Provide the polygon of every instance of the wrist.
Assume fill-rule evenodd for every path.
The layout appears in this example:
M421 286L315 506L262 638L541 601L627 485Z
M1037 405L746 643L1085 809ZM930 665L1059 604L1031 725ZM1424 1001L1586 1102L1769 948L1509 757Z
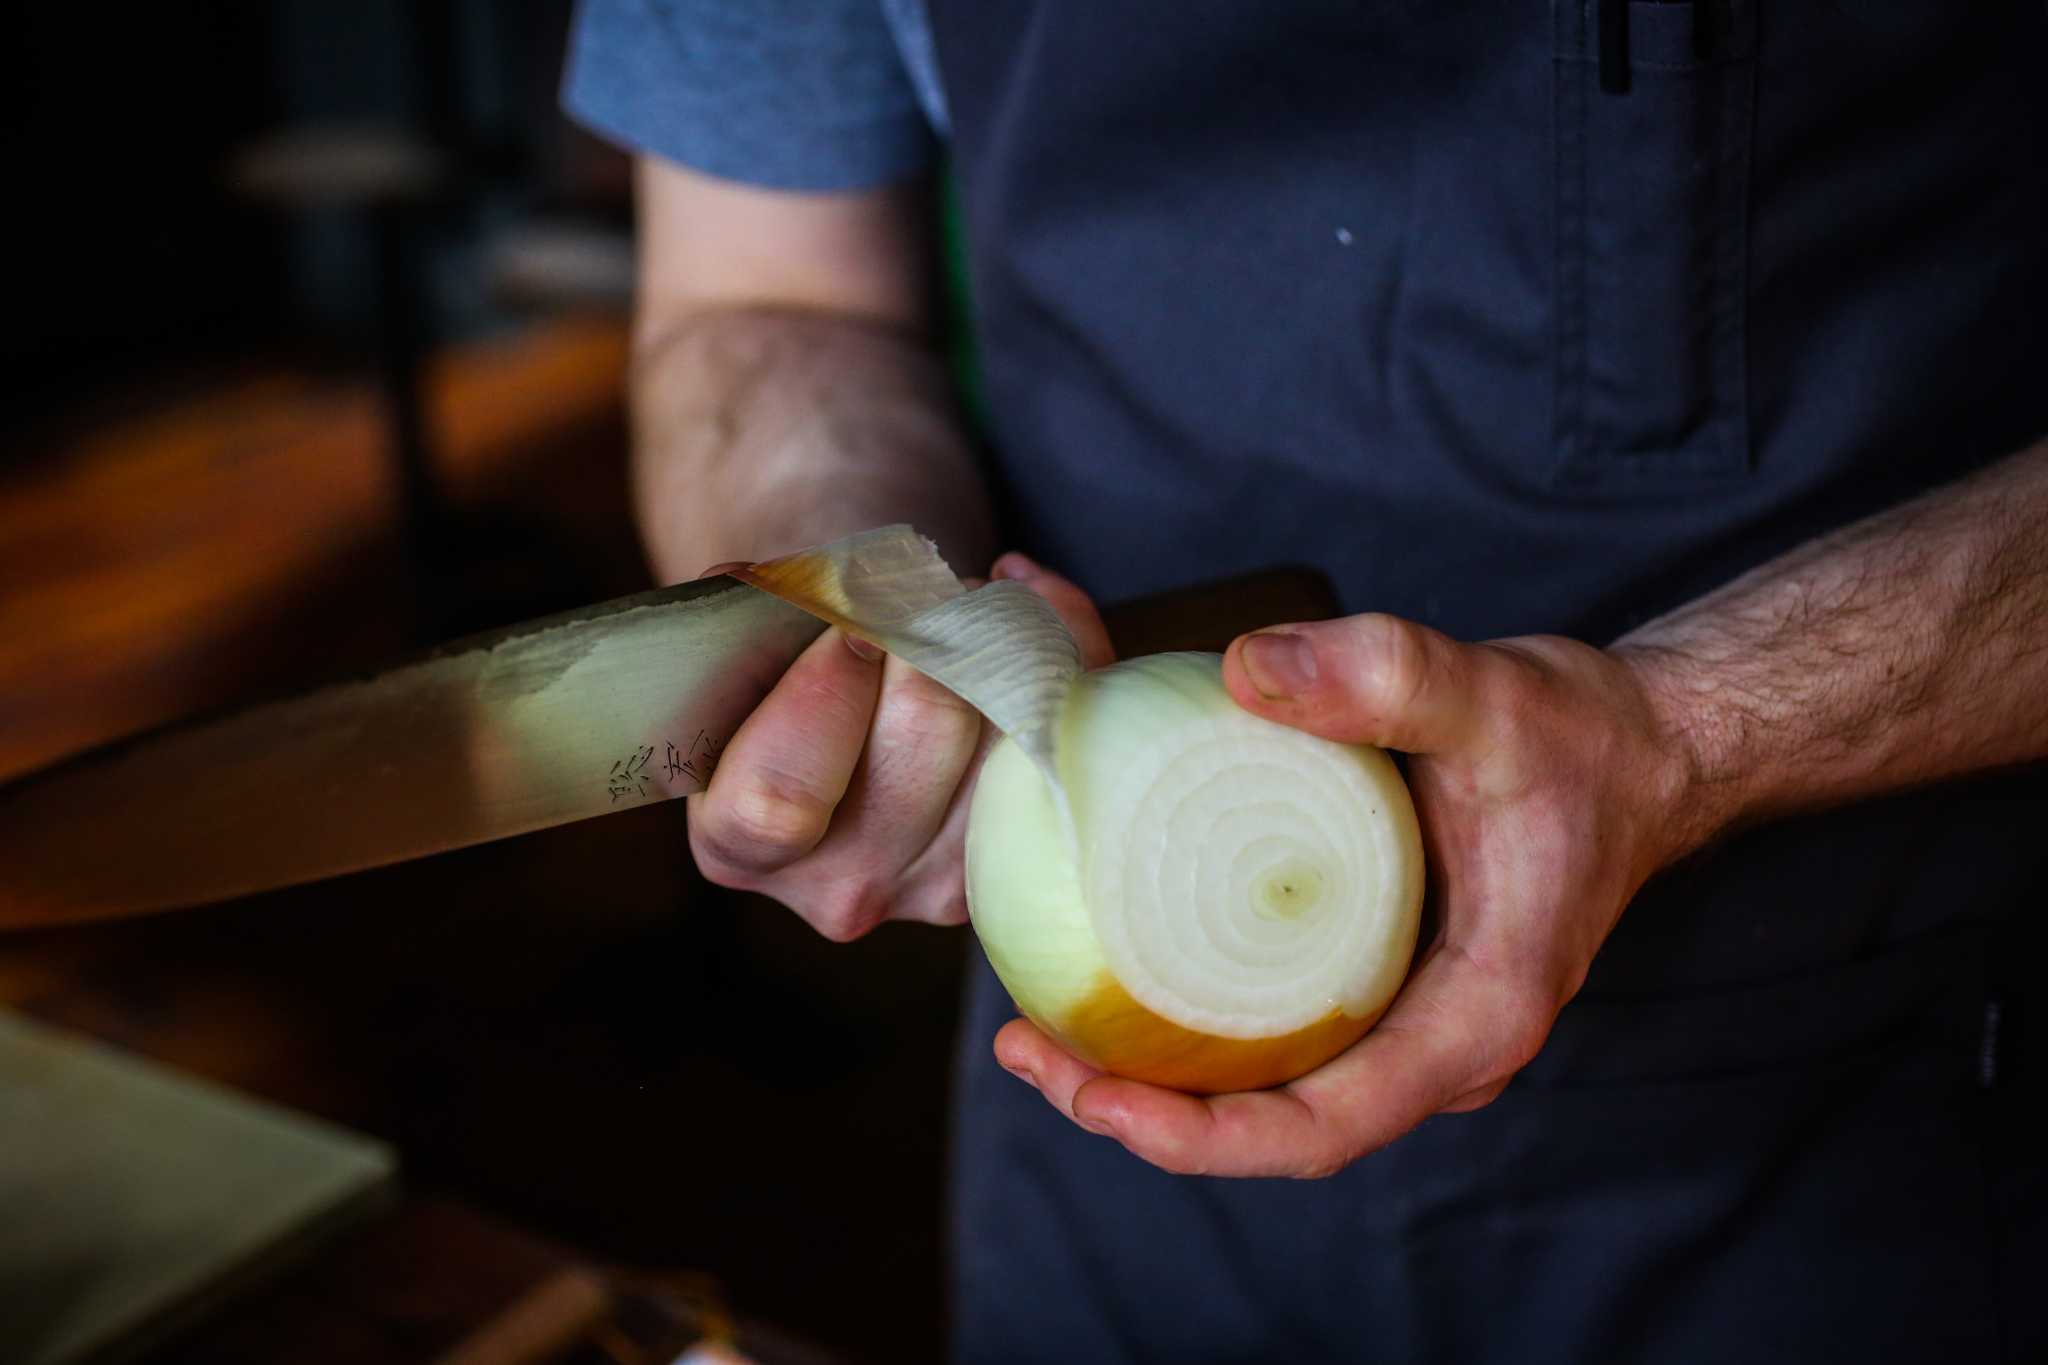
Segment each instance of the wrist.
M665 583L694 577L714 563L753 562L795 553L885 525L905 522L935 543L946 562L961 576L985 575L996 553L987 501L978 487L949 488L941 498L897 481L824 475L788 483L757 486L731 504L734 513L707 525L692 516L681 498L648 501L639 511L643 539L656 572Z
M710 563L771 558L893 522L909 522L934 540L960 573L984 573L996 549L990 498L952 400L946 370L936 355L908 336L858 319L755 309L699 314L660 331L641 346L634 365L632 489L638 520L656 572L665 580L692 577Z
M1631 641L1611 646L1606 652L1624 667L1633 680L1649 718L1653 746L1661 756L1669 843L1664 862L1677 861L1746 821L1753 802L1755 762L1746 752L1739 711L1726 707L1706 669L1680 650L1652 643Z

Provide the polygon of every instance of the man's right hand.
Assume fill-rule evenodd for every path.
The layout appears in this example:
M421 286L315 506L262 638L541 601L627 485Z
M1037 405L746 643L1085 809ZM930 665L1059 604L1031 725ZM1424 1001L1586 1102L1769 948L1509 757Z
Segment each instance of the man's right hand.
M834 629L814 641L727 744L707 791L689 798L689 837L699 868L717 885L767 894L789 906L829 939L850 942L887 918L954 925L967 920L962 857L968 803L980 761L995 733L967 703L900 661ZM1086 667L1101 667L1113 658L1106 632L1091 599L1069 581L1013 553L997 561L991 576L1023 582L1051 603L1077 639Z
M972 446L961 429L944 360L932 346L934 258L929 187L909 183L848 192L794 192L743 186L643 155L638 162L640 263L633 372L635 506L658 581L673 582L711 558L761 559L896 521L918 526L956 566L984 563L994 547L994 516ZM780 898L831 939L853 939L888 917L954 924L965 918L962 854L966 806L984 739L980 716L929 680L830 631L802 656L726 746L708 791L689 799L690 840L700 867L713 882ZM1100 620L1078 589L1012 556L997 571L1034 584L1052 601L1097 663L1108 657Z

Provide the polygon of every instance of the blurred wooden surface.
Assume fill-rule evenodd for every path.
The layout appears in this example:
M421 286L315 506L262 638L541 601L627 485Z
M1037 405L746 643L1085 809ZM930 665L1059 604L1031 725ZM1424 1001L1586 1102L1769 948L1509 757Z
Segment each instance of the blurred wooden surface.
M401 650L408 594L392 533L393 492L379 397L370 385L275 372L57 436L0 481L0 778L262 688L292 685ZM430 373L429 423L446 486L463 507L520 500L570 521L563 529L630 586L638 581L638 553L624 509L619 429L625 336L615 321L568 320L446 354Z
M830 1365L840 1358L779 1330L733 1315L713 1283L700 1276L635 1275L592 1263L573 1249L446 1199L415 1196L377 1223L341 1235L297 1273L231 1307L151 1356L156 1365L393 1365L430 1361L438 1365L653 1365L674 1359L685 1346L709 1340L731 1342L759 1365Z
M933 1359L944 1342L942 1188L947 1091L968 935L892 925L851 946L825 943L776 905L703 886L689 864L678 802L208 909L0 938L0 1003L394 1141L413 1183L542 1234L563 1253L651 1271L709 1271L741 1311L861 1359ZM377 404L370 386L276 374L86 426L0 482L0 774L25 771L67 753L186 713L380 664L402 649L408 604L419 589L394 548ZM643 587L640 553L626 508L621 407L625 331L616 321L567 320L449 354L434 367L430 410L451 496L483 526L505 526L514 554L484 577L531 575L533 593L587 601ZM1313 575L1284 575L1146 603L1115 623L1125 651L1220 646L1237 629L1328 614L1328 592ZM460 1305L419 1302L433 1329L335 1323L336 1341L398 1340L377 1359L428 1359L452 1340ZM239 1314L325 1313L294 1280ZM432 1231L375 1255L402 1288L408 1260L437 1246Z
M443 1199L414 1199L376 1223L345 1233L295 1273L189 1333L155 1356L164 1365L259 1365L288 1360L298 1365L382 1365L429 1360L549 1277L576 1264L570 1250Z

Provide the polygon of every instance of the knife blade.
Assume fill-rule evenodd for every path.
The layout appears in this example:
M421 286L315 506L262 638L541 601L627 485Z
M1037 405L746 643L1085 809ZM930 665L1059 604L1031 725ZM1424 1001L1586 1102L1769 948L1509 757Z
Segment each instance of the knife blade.
M211 902L531 831L703 790L727 739L823 626L807 613L723 574L531 622L455 644L375 677L156 732L83 755L0 789L0 928L78 920Z

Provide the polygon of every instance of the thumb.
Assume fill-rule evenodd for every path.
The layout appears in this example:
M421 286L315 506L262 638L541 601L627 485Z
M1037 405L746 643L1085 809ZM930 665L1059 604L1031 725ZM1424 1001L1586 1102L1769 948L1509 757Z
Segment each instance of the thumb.
M1479 729L1483 711L1476 692L1481 652L1421 625L1390 615L1372 613L1325 622L1276 626L1236 639L1225 655L1224 678L1232 697L1247 711L1328 739L1371 744L1413 753L1439 753L1468 743Z

